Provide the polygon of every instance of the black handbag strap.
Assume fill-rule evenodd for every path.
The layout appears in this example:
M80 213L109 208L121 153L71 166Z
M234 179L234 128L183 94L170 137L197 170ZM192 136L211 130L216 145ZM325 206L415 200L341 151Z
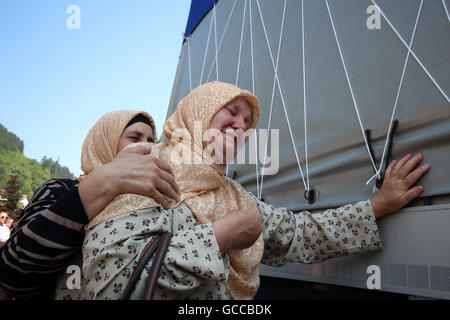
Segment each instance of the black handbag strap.
M167 232L161 236L159 243L158 249L152 264L146 284L144 300L152 300L161 268L163 264L166 253L172 237L171 233Z
M133 271L131 275L127 285L120 299L121 300L129 300L132 292L134 291L137 282L140 276L148 261L153 255L157 249L162 236L158 236L151 242L147 245L142 256L141 256L136 267Z

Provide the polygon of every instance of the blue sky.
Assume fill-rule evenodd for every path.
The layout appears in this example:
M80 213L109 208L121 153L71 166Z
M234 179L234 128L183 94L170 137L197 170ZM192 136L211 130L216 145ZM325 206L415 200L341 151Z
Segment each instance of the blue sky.
M106 112L123 109L145 110L153 116L160 135L166 115L182 43L182 34L186 25L190 4L189 0L158 1L154 0L57 0L1 0L0 5L0 123L23 140L25 145L24 155L40 161L44 155L59 160L60 164L67 167L76 175L81 174L80 163L81 147L86 134L95 122ZM68 29L66 23L72 14L65 12L70 5L77 5L80 10L80 29Z

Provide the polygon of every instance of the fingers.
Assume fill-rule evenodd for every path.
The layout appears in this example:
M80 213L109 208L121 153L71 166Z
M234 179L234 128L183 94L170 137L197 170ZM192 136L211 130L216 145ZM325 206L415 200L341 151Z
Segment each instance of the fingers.
M418 168L408 175L404 180L408 188L415 184L425 173L429 171L430 167L429 163L424 165Z
M404 164L402 167L398 168L398 173L400 177L401 178L405 178L408 174L412 173L411 172L417 164L421 162L423 158L423 157L420 153L410 159L406 162Z
M403 206L410 202L412 200L419 196L424 190L425 189L421 186L416 186L412 188L405 193L402 200L404 201L404 202Z
M412 186L431 169L429 164L423 165L414 170L414 168L422 161L423 157L420 153L413 157L409 154L404 157L397 163L393 160L386 169L384 182L377 196L372 200L376 199L377 201L372 202L373 207L376 203L379 208L378 217L398 210L425 191L422 186Z
M171 188L177 194L181 193L180 192L180 190L178 184L176 183L174 178L172 174L167 173L166 171L160 170L159 169L158 173L161 179L165 180L166 182L170 184ZM175 200L177 201L178 200L174 198L174 200Z
M148 194L148 196L149 196L155 200L158 203L162 205L165 210L169 209L169 203L166 199L163 194L161 194L157 188L151 188Z
M398 174L399 170L402 168L405 163L411 159L411 155L409 154L405 156L393 167L392 172L394 174Z
M167 162L160 159L151 155L150 156L155 163L157 167L154 171L161 180L157 185L160 189L158 190L165 195L175 200L175 201L179 201L179 196L180 190L178 185L175 180L170 166Z
M153 157L155 161L157 166L162 170L163 170L173 176L172 170L169 164L165 161L153 156L150 157Z
M151 144L146 142L138 142L140 143L136 143L130 144L124 147L124 149L120 152L127 153L135 153L143 155L149 154L151 151Z
M173 188L171 184L162 179L157 182L157 190L165 196L169 197L178 202L179 200L179 195Z
M391 175L393 169L396 165L397 164L396 160L393 160L390 164L386 169L385 174L385 176L389 178Z

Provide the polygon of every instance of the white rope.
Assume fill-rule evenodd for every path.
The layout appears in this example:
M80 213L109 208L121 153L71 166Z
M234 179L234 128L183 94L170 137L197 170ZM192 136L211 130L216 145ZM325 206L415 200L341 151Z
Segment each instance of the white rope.
M369 156L370 159L375 172L377 171L376 165L372 155L370 151L370 149L362 122L359 111L358 106L356 101L351 83L346 65L336 30L329 6L328 1L329 0L325 0L329 15L333 30L341 60L343 65L346 77L350 90L354 106L362 133L365 143Z
M189 77L190 93L192 90L192 79L191 62L191 58L190 41L191 37L190 35L187 39L188 51L188 61L189 73Z
M245 0L244 5L243 15L242 22L241 33L238 58L237 68L235 85L238 86L239 73L241 57L242 47L243 38L243 34L245 22L245 16L246 12L247 0Z
M306 169L307 187L307 191L311 190L310 189L309 173L308 156L307 122L307 118L306 95L306 75L305 52L305 34L304 29L305 31L304 22L304 0L301 1L302 19L302 58L303 68L302 66L303 74L303 96L304 118L304 127L305 133L304 132L305 143L305 165Z
M249 15L250 33L250 37L251 59L251 63L252 85L252 92L255 96L256 95L255 91L254 66L254 58L253 37L253 28L252 13L252 9L251 0L249 0ZM259 175L258 158L258 154L257 137L256 130L254 131L255 139L255 151L256 165L255 163L256 177L257 195L261 194L260 193L259 188Z
M214 21L214 25L215 43L215 59L214 59L216 67L216 79L218 82L219 78L218 61L218 56L217 39L217 26L216 19L217 21L216 14L216 5L215 3L213 9Z
M277 72L275 72L275 74L276 79L281 99L290 134L291 140L293 147L298 166L300 171L305 188L307 188L303 172L298 155L296 145L295 147L295 142L291 127L290 122L287 111L283 93L281 87ZM274 70L275 71L275 64L272 53L264 21L260 7L259 0L256 0L257 2L259 12L267 44L270 56Z
M450 101L448 97L427 69L416 55L412 49L411 51L411 49L401 36L397 30L374 0L371 0L373 4L377 7L378 10L395 33L401 41L404 44L411 54L419 64L427 75L444 97L447 101L449 104L450 102Z
M375 175L370 178L365 184L370 184L371 181L376 178L380 178L381 169L385 159L390 135L391 135L392 127L398 104L399 97L403 82L410 56L411 50L409 49L407 53L400 81L395 100L394 106L390 120L389 127L383 151L383 153L379 167ZM423 0L421 0L414 27L411 39L410 41L409 48L413 48L412 47L414 41L417 28L423 5Z
M281 26L279 41L275 70L275 74L276 74L278 70L279 60L281 49L282 37L284 29L285 16L287 0L284 1L284 6L282 19ZM273 108L274 98L276 83L276 76L274 75L272 91L271 102L269 114L269 119L268 123L267 132L269 134L271 126L271 121ZM268 141L268 136L265 145L265 147L263 165L260 187L259 189L260 193L258 196L259 200L262 196L263 183L264 179L265 165L267 153Z
M201 75L200 82L199 80L199 85L203 84L202 83L203 76L206 59L209 46L209 44L211 32L213 20L213 16L211 16L210 22L210 26L208 34L207 42L206 44L204 57L202 66Z
M249 15L250 35L250 39L251 59L251 65L252 85L252 91L254 95L255 93L255 89L254 70L254 60L253 41L253 28L252 13L252 9L251 0L249 0Z
M445 0L442 0L442 3L444 7L444 9L446 13L448 21L450 22L450 16L446 5Z
M241 33L240 43L238 57L237 71L235 84L236 86L238 85L238 81L240 64L241 55L242 47L243 34L245 19L245 14L246 10L247 0L245 0L243 14L242 22ZM229 165L227 163L226 170L226 171L225 175L228 176ZM231 13L227 23L228 26L229 19L230 21ZM233 10L234 8L234 4L232 9ZM227 26L224 28L226 29ZM236 4L236 0L235 0L235 2Z
M216 49L217 53L219 53L228 27L232 14L234 10L235 5L237 0L235 0L229 15L227 21L226 25L225 25L223 34L219 43L219 45ZM216 61L217 56L215 56L210 69L207 77L207 81L208 81ZM216 63L216 67L217 69L217 65Z

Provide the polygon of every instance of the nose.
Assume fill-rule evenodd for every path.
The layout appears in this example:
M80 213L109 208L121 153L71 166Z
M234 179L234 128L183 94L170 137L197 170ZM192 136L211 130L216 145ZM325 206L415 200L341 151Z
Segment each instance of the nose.
M244 118L245 117L235 117L234 121L232 125L232 128L236 130L239 129L243 130L245 132L248 128L248 127Z

